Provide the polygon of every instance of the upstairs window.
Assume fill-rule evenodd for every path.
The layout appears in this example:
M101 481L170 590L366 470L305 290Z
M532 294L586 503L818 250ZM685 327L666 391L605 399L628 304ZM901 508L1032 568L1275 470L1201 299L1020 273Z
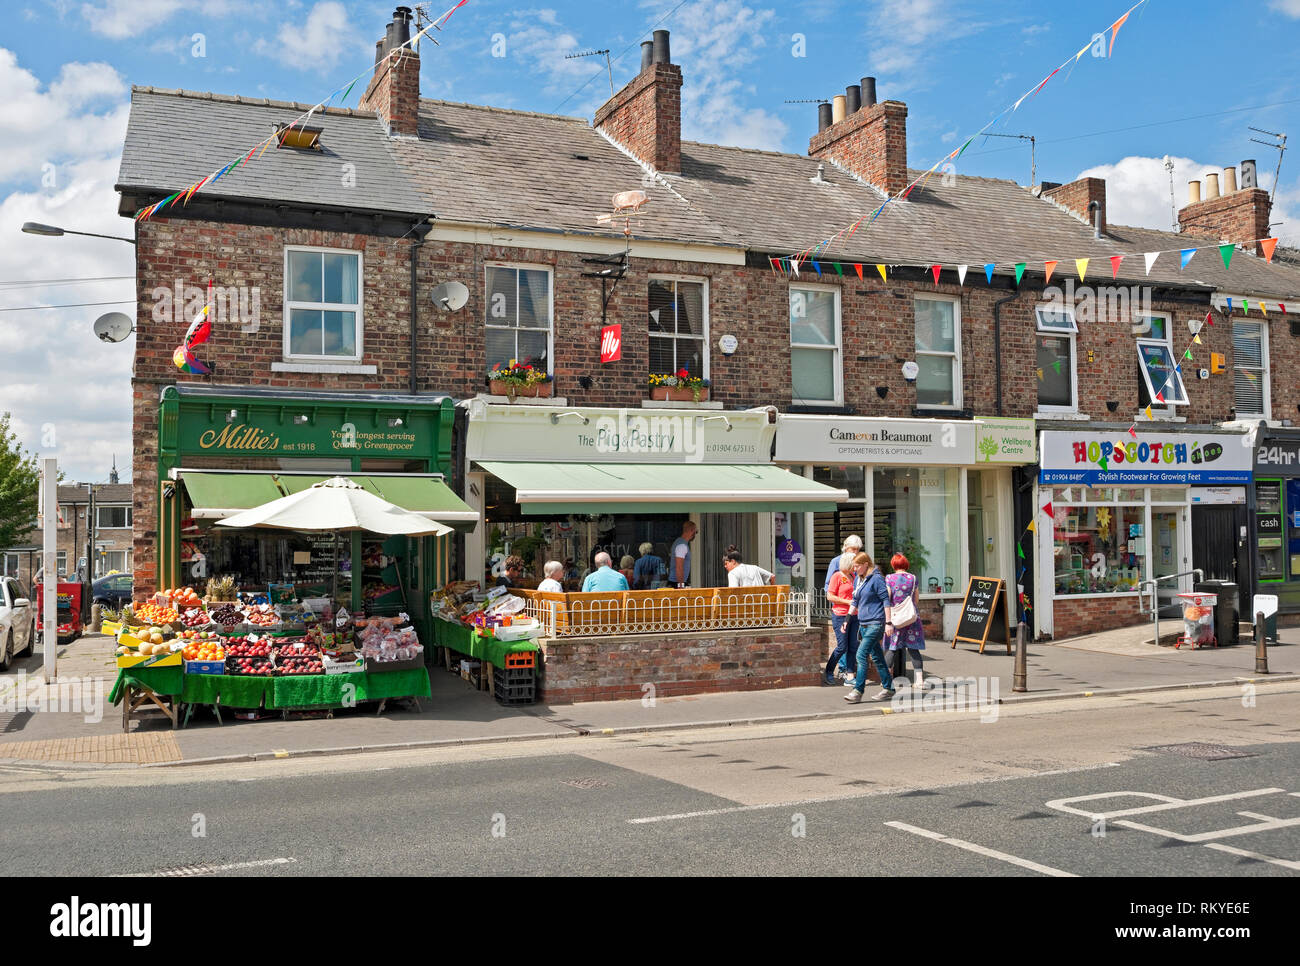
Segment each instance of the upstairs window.
M919 371L916 381L917 405L923 407L959 408L962 404L960 354L960 303L954 299L931 297L918 297L914 300L916 361Z
M1263 322L1233 320L1233 347L1234 399L1235 413L1238 417L1269 419L1268 351L1267 328Z
M486 270L486 329L485 342L487 370L499 364L503 369L513 363L528 364L551 373L550 365L553 328L551 269L540 267L488 266Z
M96 529L127 529L132 527L131 506L118 506L107 505L96 507Z
M1150 406L1156 409L1163 407L1166 415L1173 413L1172 406L1187 404L1188 400L1180 369L1180 360L1175 359L1172 344L1171 319L1166 316L1138 316L1139 323L1149 323L1149 330L1144 337L1137 340L1137 349L1139 357L1139 408Z
M286 359L337 362L358 362L362 354L362 308L361 295L362 257L360 252L328 249L287 248L285 278L285 322L284 351Z
M650 280L648 294L649 368L650 374L674 374L685 368L693 377L708 378L707 289L705 282L662 278Z
M1036 309L1036 363L1037 403L1039 412L1077 412L1076 342L1077 326L1071 310L1062 307L1041 306Z
M798 286L790 288L790 325L792 377L792 399L795 404L826 404L837 405L842 402L841 329L839 291L837 287Z

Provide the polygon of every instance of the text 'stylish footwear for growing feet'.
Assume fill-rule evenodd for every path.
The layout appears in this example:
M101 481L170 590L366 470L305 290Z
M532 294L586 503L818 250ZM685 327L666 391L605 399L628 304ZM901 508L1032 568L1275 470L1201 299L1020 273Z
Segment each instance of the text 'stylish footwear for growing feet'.
M845 701L851 704L858 704L862 699L862 692L855 689L843 697Z

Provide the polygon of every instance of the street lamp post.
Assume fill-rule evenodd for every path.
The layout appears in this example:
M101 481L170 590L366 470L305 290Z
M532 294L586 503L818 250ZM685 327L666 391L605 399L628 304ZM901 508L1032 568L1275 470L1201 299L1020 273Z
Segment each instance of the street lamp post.
M25 233L50 237L58 237L69 234L123 241L129 244L136 245L136 240L122 236L117 236L71 230L34 222L25 222L21 230Z

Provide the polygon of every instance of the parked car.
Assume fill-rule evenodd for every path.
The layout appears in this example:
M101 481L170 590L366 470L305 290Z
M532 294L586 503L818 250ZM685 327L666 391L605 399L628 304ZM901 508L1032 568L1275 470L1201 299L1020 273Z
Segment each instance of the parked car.
M128 573L107 575L95 580L92 585L92 603L120 611L122 607L132 602L133 582L133 575Z
M8 670L14 657L32 651L36 636L36 609L16 579L3 576L0 580L0 672Z

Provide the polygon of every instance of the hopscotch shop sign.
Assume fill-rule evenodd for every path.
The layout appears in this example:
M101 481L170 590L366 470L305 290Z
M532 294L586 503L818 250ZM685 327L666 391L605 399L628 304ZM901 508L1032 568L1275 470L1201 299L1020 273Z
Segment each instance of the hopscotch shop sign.
M1138 433L1137 439L1122 431L1117 433L1042 432L1040 484L1121 485L1226 485L1250 483L1254 454L1244 435Z

